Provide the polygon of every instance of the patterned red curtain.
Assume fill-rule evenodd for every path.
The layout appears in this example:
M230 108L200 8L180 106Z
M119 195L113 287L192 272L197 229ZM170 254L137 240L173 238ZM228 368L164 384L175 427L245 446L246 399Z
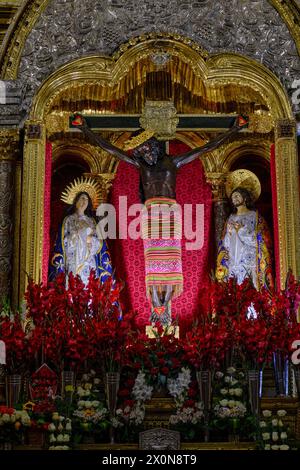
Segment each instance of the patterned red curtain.
M182 255L184 279L184 291L182 295L172 302L172 318L179 317L180 324L187 323L198 310L201 294L208 282L208 277L212 267L211 261L214 243L214 236L211 225L212 213L212 196L210 187L206 182L204 171L200 161L196 160L180 169L177 176L177 184L176 191L178 204L204 204L204 243L201 249L188 251L185 246L186 238L182 239ZM110 248L117 276L126 282L123 294L123 301L127 309L131 309L137 312L140 324L148 323L150 315L150 305L146 297L144 274L144 261L143 244L141 239L135 240L127 239L110 241ZM112 201L117 211L117 222L119 215L118 206L119 196L127 196L128 206L135 203L139 203L139 174L137 170L126 163L120 162L112 190ZM174 140L170 145L170 155L180 154L190 149L184 144ZM134 218L128 217L128 223Z

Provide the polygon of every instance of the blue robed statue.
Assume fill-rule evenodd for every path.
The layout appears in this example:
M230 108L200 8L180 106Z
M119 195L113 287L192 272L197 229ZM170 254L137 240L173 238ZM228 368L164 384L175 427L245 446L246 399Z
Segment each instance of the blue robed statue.
M62 195L62 200L71 205L59 229L55 245L53 254L50 261L49 274L49 280L53 280L60 272L66 272L66 282L68 282L68 275L72 272L74 276L78 275L86 286L87 285L91 271L94 270L101 283L113 275L112 265L106 242L101 235L100 229L94 217L94 209L99 205L100 190L98 183L88 178L82 178L77 180L68 187Z

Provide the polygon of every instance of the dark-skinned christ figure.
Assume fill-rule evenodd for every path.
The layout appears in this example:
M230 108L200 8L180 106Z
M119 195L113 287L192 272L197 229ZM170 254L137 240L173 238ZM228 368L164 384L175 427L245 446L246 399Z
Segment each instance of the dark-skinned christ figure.
M238 116L230 129L201 147L193 149L179 156L171 157L166 154L164 144L155 138L151 132L145 131L130 139L127 149L132 149L130 156L126 151L119 148L92 131L81 114L75 113L72 124L82 131L90 143L98 146L120 160L132 165L138 169L140 176L141 202L145 204L145 209L142 216L142 233L144 246L146 291L152 306L151 323L159 322L164 326L171 325L170 301L180 295L183 289L183 278L181 256L181 212L176 201L176 177L179 169L202 155L215 149L237 133L248 124L244 117ZM165 226L167 212L168 216L168 226ZM169 236L160 236L166 232Z

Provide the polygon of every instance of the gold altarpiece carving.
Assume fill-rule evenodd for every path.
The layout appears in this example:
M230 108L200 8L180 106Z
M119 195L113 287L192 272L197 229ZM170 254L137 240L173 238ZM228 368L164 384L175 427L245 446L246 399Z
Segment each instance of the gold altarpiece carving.
M244 104L249 96L260 105L254 111L252 122L254 127L234 141L227 144L203 158L203 164L208 180L212 184L215 200L223 196L222 187L224 177L232 164L243 153L252 150L258 158L269 159L271 142L275 142L276 150L277 197L279 225L280 271L280 282L282 287L289 267L298 275L300 270L299 247L299 201L294 194L299 194L298 163L295 132L291 130L288 136L284 136L278 131L283 122L290 122L290 128L294 128L292 111L286 94L277 78L267 69L251 60L236 54L223 53L211 57L198 46L194 47L191 41L172 38L168 35L159 39L159 47L170 54L176 64L176 71L182 63L187 71L186 86L195 97L204 94L213 110L215 103L226 103L228 96L239 96ZM49 77L40 88L35 97L29 120L26 124L22 185L22 221L20 233L21 245L19 295L20 300L26 287L26 273L40 282L43 252L44 225L43 220L44 206L45 150L46 137L57 135L53 156L64 150L64 146L73 146L73 152L80 152L94 175L106 175L107 181L102 184L108 189L117 167L117 161L102 154L106 159L105 165L99 163L101 159L96 150L87 144L76 140L78 135L68 133L68 117L71 110L63 108L67 96L73 109L95 114L95 96L110 100L119 99L122 94L135 94L131 85L140 86L145 76L141 74L157 47L157 39L143 37L132 41L113 57L85 57L63 66ZM193 147L204 144L207 136L200 131L187 133L179 132L175 136ZM86 103L91 103L88 109L76 108L82 96L86 96ZM126 140L126 133L121 134L117 132L113 137L115 142Z

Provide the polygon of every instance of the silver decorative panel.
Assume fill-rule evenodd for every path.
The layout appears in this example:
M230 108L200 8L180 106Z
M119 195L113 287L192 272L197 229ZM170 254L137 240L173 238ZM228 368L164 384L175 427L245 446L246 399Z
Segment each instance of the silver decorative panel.
M198 0L192 1L182 0L51 0L27 39L21 61L19 73L20 86L23 91L23 113L30 105L31 97L37 88L46 77L60 66L72 60L83 56L97 53L109 55L130 38L149 32L173 32L189 37L202 46L210 53L226 51L239 53L252 58L263 64L274 72L281 81L290 95L292 94L292 83L295 78L300 78L300 62L296 47L287 27L276 11L267 0Z

